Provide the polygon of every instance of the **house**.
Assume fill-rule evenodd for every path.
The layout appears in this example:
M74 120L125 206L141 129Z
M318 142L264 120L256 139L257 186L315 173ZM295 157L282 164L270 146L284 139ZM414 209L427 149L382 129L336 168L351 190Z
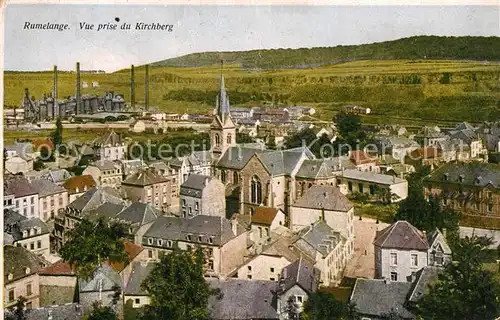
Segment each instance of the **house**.
M288 310L293 307L298 315L303 311L304 304L307 300L309 295L315 292L319 286L319 271L310 265L304 260L300 258L283 269L278 285L277 294L277 311L281 319L285 320L288 319Z
M467 145L469 152L469 159L478 159L487 160L487 156L488 152L486 147L483 144L482 140L474 127L465 122L461 122L463 123L458 123L454 129L448 132L451 139L458 140L461 142L461 145Z
M4 270L4 301L3 306L4 310L9 307L14 305L21 295L27 299L25 305L27 309L38 308L40 305L39 281L38 272L45 267L47 262L33 253L22 247L7 245L3 247Z
M39 217L39 206L38 191L32 186L28 180L23 177L15 176L9 177L4 175L4 194L14 195L13 201L14 205L12 209L22 215L29 218L34 217Z
M251 217L251 228L250 239L255 243L266 244L271 237L271 232L275 231L279 226L284 227L285 225L285 215L282 209L273 208L265 207L259 207L255 209L255 213Z
M384 155L388 154L397 159L401 162L407 154L420 147L417 142L408 138L404 136L398 135L393 135L391 136L380 136L376 138L376 146L379 148L378 151L379 154Z
M122 181L123 174L121 165L112 161L108 160L98 160L98 161L90 163L87 167L82 173L82 175L91 175L98 186L109 186L114 187L119 186Z
M47 306L62 305L72 303L75 299L77 283L77 279L75 271L73 267L71 267L69 263L62 260L56 262L39 271L40 299L40 306Z
M183 217L190 217L197 215L222 216L225 217L226 210L225 187L223 183L214 177L194 174L190 174L185 182L180 186L180 208Z
M96 183L91 175L83 175L79 176L75 176L70 178L63 183L63 186L68 192L69 197L68 202L70 203L72 202L87 191L96 186Z
M277 286L275 281L253 280L252 281L227 278L229 279L212 279L208 280L209 284L212 289L218 289L220 293L209 297L208 308L210 315L210 319L217 320L251 319L268 320L278 320L279 318L276 308L276 298L275 291Z
M144 162L142 159L133 159L129 160L121 160L120 162L122 167L122 171L124 176L127 177L134 174L139 171L148 167Z
M367 279L357 278L350 298L350 302L356 305L358 313L362 319L372 320L385 319L391 314L399 319L416 319L416 316L409 310L411 305L419 301L424 295L428 293L428 287L436 282L439 274L442 270L442 268L427 266L418 271L413 282L393 282L387 279L383 280L379 279Z
M347 169L342 171L340 175L337 178L337 185L342 189L346 189L349 194L351 194L355 192L367 194L371 196L377 196L378 190L387 190L391 197L390 202L396 202L407 198L408 194L408 181L394 176L370 172L364 172L357 170Z
M476 131L484 142L487 149L491 151L500 152L500 122L485 122L478 127Z
M4 209L4 232L12 237L13 241L13 245L21 246L37 255L50 255L50 234L48 226L41 220L35 217L29 218L29 219L10 209Z
M177 194L179 193L180 185L185 182L190 174L196 174L205 175L209 176L212 175L212 163L213 159L212 154L208 151L196 151L187 156L174 158L168 162L169 167L173 169L173 173L177 172L177 188L178 186Z
M421 131L417 134L414 137L415 141L417 141L421 147L425 148L426 147L430 147L435 146L440 142L442 142L448 139L448 136L442 132L441 131L439 127L423 127Z
M351 151L349 156L352 163L356 166L357 170L367 172L379 172L380 170L377 157L369 155L369 154L362 150L353 150L355 151Z
M417 272L426 266L442 266L451 261L451 251L443 235L437 230L430 234L429 237L406 221L398 221L377 233L374 241L375 251L375 268L376 278L381 279L390 279L390 281L410 282L414 281ZM428 244L432 243L432 247Z
M50 181L57 185L63 185L65 181L71 178L72 176L67 170L63 169L57 169L53 170L50 170L45 174L40 177L43 179L45 179Z
M263 280L276 281L280 278L283 268L300 258L299 254L291 248L292 243L290 238L286 237L279 237L263 247L260 251L255 254L238 267L234 276L240 279L255 280Z
M487 219L500 218L500 165L488 163L449 163L443 165L429 174L424 180L424 194L437 196L441 199L442 204L460 212L465 215L472 215L481 217L481 219Z
M253 108L233 107L230 110L230 114L232 118L236 120L243 119L253 118L254 110Z
M54 218L56 213L61 209L64 209L68 204L68 191L64 187L57 185L53 182L49 180L41 179L31 180L31 185L38 191L39 205L39 215L41 220L46 221Z
M395 164L390 167L386 172L387 175L389 175L403 179L405 179L413 173L417 172L416 171L414 166L408 164L404 164L398 163L400 164Z
M172 251L175 247L182 250L193 249L198 246L206 250L207 258L206 269L207 267L207 276L225 276L235 271L237 267L243 263L247 250L247 232L235 222L219 216L212 216L198 215L191 218L183 218L172 216L160 216L153 222L140 228L137 233L137 240L147 251L149 259L157 259L165 252Z
M94 271L93 277L86 279L80 278L78 283L79 293L79 300L84 312L87 313L91 311L93 307L93 303L96 301L100 302L103 306L111 306L113 302L113 298L116 292L122 292L123 285L122 284L122 279L118 271L114 270L109 264L104 263ZM117 299L117 310L122 310L122 299Z
M145 131L146 130L146 126L144 121L140 120L134 120L130 125L129 131L131 131L135 133L141 133Z
M160 210L167 210L172 203L172 194L170 180L162 176L155 173L149 169L143 169L130 176L121 183L122 187L128 199L132 201L139 201L150 204Z
M438 147L442 145L443 141L439 141L441 142L436 142L435 146L433 146L416 149L404 158L404 163L412 165L416 168L419 168L423 166L435 166L439 164L443 159L442 150Z
M141 284L147 277L154 268L156 263L152 262L144 261L132 263L132 270L129 278L126 284L124 291L124 300L126 305L130 301L132 301L132 308L140 308L150 303L150 299L148 293L142 288Z
M162 213L150 204L139 202L134 202L127 207L123 207L119 204L109 203L105 203L95 210L98 212L107 213L112 213L110 218L121 223L122 223L128 227L128 232L131 237L135 241L134 237L136 233L142 226L147 225L155 221Z
M320 220L302 229L298 232L293 244L294 250L303 255L305 259L312 261L313 266L320 271L320 281L322 285L327 286L338 282L342 277L342 272L347 263L346 248L345 246L346 240L340 233L336 232L323 221Z
M172 201L172 205L178 202L177 200L179 196L180 187L178 183L178 174L174 168L162 161L153 161L148 164L148 167L156 174L164 177L170 180L171 185L171 189L172 195L171 194Z
M120 135L119 135L113 130L100 137L94 140L93 144L93 148L96 152L98 159L111 161L118 160L124 160L126 155L126 146Z

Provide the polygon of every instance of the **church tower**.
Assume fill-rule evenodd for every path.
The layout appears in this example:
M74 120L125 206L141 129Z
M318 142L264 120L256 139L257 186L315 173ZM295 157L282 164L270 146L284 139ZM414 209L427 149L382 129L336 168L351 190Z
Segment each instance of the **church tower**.
M236 145L236 127L230 115L230 106L224 82L224 78L222 74L222 60L221 63L220 90L216 100L216 113L210 127L210 134L212 151L215 158L220 158L226 151L230 147Z

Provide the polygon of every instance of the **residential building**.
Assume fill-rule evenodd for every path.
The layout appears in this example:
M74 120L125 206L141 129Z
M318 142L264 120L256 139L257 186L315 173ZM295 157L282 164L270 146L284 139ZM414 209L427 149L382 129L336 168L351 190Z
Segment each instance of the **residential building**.
M79 176L75 176L70 178L64 182L63 186L68 192L69 197L68 202L70 203L82 195L89 190L96 186L96 182L91 175L83 175Z
M88 279L80 278L78 283L79 293L79 301L82 306L84 313L89 313L93 308L93 303L96 301L100 303L104 306L111 306L116 288L121 293L123 287L121 274L108 264L104 263L95 270L92 277ZM117 310L123 310L122 306L123 300L118 298L117 305Z
M4 209L4 232L12 237L13 241L13 245L21 246L37 255L50 255L50 234L48 226L41 220L35 217L29 219L10 209Z
M388 154L395 158L399 160L400 164L403 161L404 157L414 150L419 148L420 146L417 142L404 136L398 135L392 135L390 136L380 136L376 138L376 146L379 148L378 153L382 155Z
M54 170L50 170L45 174L40 177L40 178L48 180L52 182L57 185L63 185L65 181L71 178L73 176L65 169L56 169Z
M126 144L118 134L112 130L94 141L93 146L96 152L98 159L111 161L118 160L124 160L126 155Z
M64 209L68 204L69 197L68 196L68 191L64 187L57 185L50 180L40 179L36 179L31 181L31 185L36 189L38 193L39 203L39 217L44 221L54 218L56 214L60 209Z
M121 205L112 203L105 203L95 210L98 212L107 213L113 212L110 218L127 226L129 235L131 241L138 242L135 236L141 227L149 224L155 221L158 217L162 215L162 212L155 208L150 204L139 202L134 202L126 207L122 207Z
M23 177L15 176L4 176L4 193L11 195L14 195L14 205L12 209L22 215L29 218L36 217L40 218L39 215L39 206L38 191L30 184L28 180Z
M255 209L255 213L251 217L251 225L250 240L257 244L263 245L268 243L271 238L271 233L280 227L284 227L286 223L286 218L284 213L282 209L273 208L265 207L259 207Z
M207 276L224 276L233 272L243 263L247 245L247 232L235 222L219 216L213 216L197 215L190 219L171 216L164 216L158 217L155 221L148 225L141 227L137 234L137 238L140 244L147 250L149 259L158 259L160 255L166 252L171 251L175 248L186 250L190 248L203 247L207 254L206 273Z
M500 218L500 164L474 163L448 163L431 172L431 174L424 178L424 189L425 195L431 195L438 196L441 200L443 205L449 207L466 215L478 216L482 219L491 219Z
M71 267L69 263L62 260L56 262L39 271L40 299L40 307L46 306L63 305L74 302L76 297L77 278L75 268Z
M223 183L215 177L194 174L190 174L185 182L180 186L180 209L182 216L188 218L197 215L219 216L224 217L226 216L226 210L225 187Z
M122 171L123 175L127 178L129 176L134 174L143 169L147 168L147 166L142 159L133 159L131 160L121 160L120 162L122 167Z
M147 292L142 288L141 284L147 277L153 269L157 263L152 262L144 261L132 263L132 270L129 278L126 284L124 291L124 298L125 304L132 302L132 308L140 308L150 304L150 298Z
M486 147L483 144L482 140L474 127L465 122L461 122L463 123L458 123L454 129L448 132L451 139L459 140L462 144L467 146L469 151L469 159L476 159L487 160L487 156L488 152Z
M344 111L348 113L355 114L369 114L371 113L371 109L370 108L354 105L348 105L344 106Z
M367 172L380 172L380 168L378 162L378 158L375 156L370 155L366 152L362 150L353 150L355 151L351 151L349 156L351 160L356 167L357 170Z
M193 151L190 155L182 157L175 158L168 162L169 167L173 170L173 174L177 173L177 195L180 190L180 185L185 182L190 174L195 174L211 176L212 174L212 163L213 159L212 155L210 151Z
M342 277L342 273L347 263L346 248L345 244L346 240L340 233L336 232L325 223L324 221L320 220L306 227L299 231L293 245L294 249L302 255L306 259L312 262L313 266L320 271L320 283L326 287L339 282Z
M277 294L277 310L280 319L285 320L289 319L288 312L291 308L295 309L296 314L300 314L303 310L304 303L306 302L310 294L314 293L318 289L319 283L319 271L310 265L304 260L301 258L283 269L278 285ZM290 306L290 301L294 303Z
M376 278L381 279L388 279L394 282L413 282L417 272L426 266L442 266L451 261L451 251L442 234L437 230L430 234L428 239L426 234L417 229L406 221L398 221L377 233L374 241L375 251L375 268ZM432 247L429 244L431 241Z
M358 170L346 169L341 172L337 177L337 184L341 189L346 190L348 194L358 193L367 194L370 196L375 197L384 189L389 193L391 202L397 202L406 199L408 195L408 181L394 176L370 172L363 172ZM347 188L340 186L342 185L347 186Z
M447 141L445 140L441 141L437 141L434 145L422 148L416 149L404 158L404 163L412 165L416 168L420 168L423 166L429 166L433 167L440 164L443 160L443 155L442 150L440 147ZM455 152L450 156L449 154L448 157L457 157Z
M135 133L141 133L145 131L146 129L146 125L144 121L140 120L134 120L130 125L129 131L131 131Z
M25 306L27 309L38 308L40 305L39 281L38 272L46 266L46 261L22 247L7 245L3 249L4 271L4 299L3 308L4 310L14 305L19 297L22 296L26 298Z
M14 156L10 158L5 161L5 169L7 173L16 174L23 173L23 174L33 170L33 166L34 164L33 157L32 159L29 155L19 156Z
M437 127L423 127L421 131L417 134L416 134L414 138L416 142L418 142L420 146L424 147L423 148L432 146L436 146L439 142L442 142L448 139L448 136L442 132L441 132L440 128L436 126Z
M123 174L121 165L115 162L108 160L99 160L88 165L86 169L82 173L82 175L91 175L98 186L102 185L114 187L119 186L123 178Z
M122 182L122 188L128 199L132 201L139 201L150 204L160 210L167 211L172 202L172 194L170 180L163 176L159 175L148 169L143 169L130 176Z

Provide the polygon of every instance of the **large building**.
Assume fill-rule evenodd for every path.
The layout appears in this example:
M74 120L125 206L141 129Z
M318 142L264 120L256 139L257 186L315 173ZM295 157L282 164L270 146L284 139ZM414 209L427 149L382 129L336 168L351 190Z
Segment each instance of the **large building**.
M196 215L221 216L225 217L226 208L225 197L225 186L217 179L210 176L191 174L188 178L181 186L180 191L180 209L183 217L192 217Z
M159 175L148 169L144 169L139 171L132 175L122 182L122 187L128 199L132 201L139 201L150 204L156 208L162 210L167 210L172 203L172 196L170 180L163 176Z

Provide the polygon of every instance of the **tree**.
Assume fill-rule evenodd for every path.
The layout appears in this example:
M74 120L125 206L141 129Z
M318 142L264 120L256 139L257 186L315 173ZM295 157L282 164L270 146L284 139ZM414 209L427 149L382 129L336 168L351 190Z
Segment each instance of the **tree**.
M345 144L350 146L354 150L361 149L366 143L367 135L362 129L361 117L357 115L349 114L342 112L335 116L334 120L336 124L340 137L336 144Z
M76 268L76 272L79 277L86 279L90 278L95 270L105 261L112 262L123 262L127 260L127 256L124 247L123 239L126 234L124 226L117 223L108 223L101 217L95 221L91 221L87 219L82 219L73 230L68 233L69 240L64 244L59 253L62 258Z
M56 121L56 128L54 132L52 134L52 141L56 150L58 150L59 146L62 145L63 139L63 134L62 136L63 131L62 120L61 122L61 117L58 117Z
M327 135L325 134L318 138L315 131L309 128L307 128L287 137L284 142L285 146L287 149L307 146L316 157L319 158L330 157L334 155L335 151Z
M453 262L446 265L444 270L438 277L438 281L429 287L429 293L423 297L412 307L416 313L425 319L441 319L445 314L447 319L468 320L474 320L493 319L500 314L500 283L493 272L483 269L482 261L492 240L487 238L473 236L460 239L453 249Z
M26 318L26 313L25 304L27 300L27 299L22 296L19 296L15 304L9 308L8 309L9 312L4 315L4 319L9 320L25 320Z
M96 300L93 304L93 308L91 312L88 316L87 320L114 320L118 319L116 314L110 306L103 306L97 301Z
M266 148L270 150L275 150L277 147L276 143L275 138L274 136L269 136L268 138L268 142L266 144Z
M302 315L304 320L351 320L358 319L357 310L354 304L338 300L331 294L326 292L318 291L311 294L304 305L304 310Z
M237 132L236 135L236 143L252 143L254 142L253 138L248 135L248 134Z
M177 248L172 253L163 255L160 261L142 283L142 288L147 291L150 297L150 305L145 308L143 319L165 319L188 320L202 320L209 319L208 302L209 297L216 294L216 291L211 289L204 278L204 269L205 261L203 249L199 248L194 251L191 250L183 251Z

